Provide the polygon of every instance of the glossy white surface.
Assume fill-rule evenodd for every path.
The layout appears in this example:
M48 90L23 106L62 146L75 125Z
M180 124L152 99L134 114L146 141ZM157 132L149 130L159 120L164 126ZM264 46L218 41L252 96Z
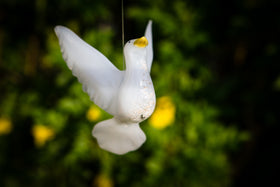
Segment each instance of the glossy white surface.
M74 33L66 27L60 26L55 26L55 32L58 37L63 57L74 76L76 76L83 86L83 90L87 92L93 102L107 112L113 115L114 118L100 122L94 128L92 134L96 138L101 148L116 154L123 154L138 149L144 143L147 138L139 126L139 123L148 118L154 111L156 99L153 84L150 75L150 71L153 57L152 40L152 34L151 21L149 21L145 32L145 36L148 41L148 46L144 47L138 47L133 44L135 40L131 40L127 42L124 48L124 54L126 66L126 71L119 71L104 55L94 48L89 45L81 39Z

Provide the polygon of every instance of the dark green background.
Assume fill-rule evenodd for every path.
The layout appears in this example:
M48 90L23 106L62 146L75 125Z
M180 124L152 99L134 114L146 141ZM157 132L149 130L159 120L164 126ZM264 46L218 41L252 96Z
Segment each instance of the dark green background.
M146 0L140 1L124 0L125 20L125 41L142 36L149 18L153 20L154 52L154 60L151 73L157 96L170 96L176 107L176 122L162 131L155 129L146 122L142 123L142 127L147 134L147 141L138 151L122 156L117 156L101 150L91 136L92 123L86 119L86 113L91 103L79 84L65 65L53 29L55 25L65 25L73 30L84 39L103 53L118 67L122 68L121 22L121 1L97 0L20 0L0 0L0 117L10 118L14 127L10 134L0 136L0 186L91 186L100 174L106 175L116 186L186 186L190 187L227 186L268 186L274 182L279 183L276 176L279 169L279 146L278 142L279 122L280 67L279 48L280 22L279 1L265 0L237 0L233 1L211 0L192 1L174 0ZM56 131L56 137L40 149L35 146L31 132L32 126L39 123L51 127ZM109 117L104 112L101 120Z

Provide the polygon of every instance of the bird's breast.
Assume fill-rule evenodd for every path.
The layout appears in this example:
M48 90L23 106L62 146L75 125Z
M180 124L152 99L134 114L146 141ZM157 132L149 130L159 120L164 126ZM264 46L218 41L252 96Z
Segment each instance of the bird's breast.
M155 107L156 99L153 84L150 76L148 71L142 70L134 70L131 74L129 71L125 77L119 93L119 110L120 118L127 121L136 122L140 122L148 118L153 112Z

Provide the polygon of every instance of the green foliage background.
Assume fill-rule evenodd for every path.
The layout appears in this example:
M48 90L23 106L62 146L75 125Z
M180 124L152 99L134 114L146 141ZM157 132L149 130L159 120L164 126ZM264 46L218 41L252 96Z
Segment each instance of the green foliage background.
M0 0L0 117L9 118L14 126L9 135L0 135L0 186L102 186L100 176L103 176L103 186L155 186L221 187L242 184L242 174L246 173L247 164L256 152L257 145L265 132L274 137L273 131L277 128L280 84L279 63L279 30L279 2L261 0L229 1L156 0L152 1L145 0L141 1L124 0L125 20L125 40L142 36L146 25L149 19L153 20L154 58L151 74L157 96L170 96L176 107L176 119L174 124L162 130L155 129L146 120L141 126L147 135L147 142L138 150L122 156L117 156L100 149L91 134L94 123L88 121L86 114L92 103L83 91L81 86L63 61L57 39L53 30L54 26L60 24L69 27L89 43L108 57L118 67L122 70L121 17L121 1L97 0L63 0L59 1L51 0L13 0ZM35 124L43 124L55 130L55 137L41 148L35 146L31 130ZM108 119L109 115L103 112L100 120ZM267 161L271 158L269 153L263 156ZM273 138L270 143L272 150L275 143ZM266 173L261 174L266 184ZM268 166L261 166L260 171Z

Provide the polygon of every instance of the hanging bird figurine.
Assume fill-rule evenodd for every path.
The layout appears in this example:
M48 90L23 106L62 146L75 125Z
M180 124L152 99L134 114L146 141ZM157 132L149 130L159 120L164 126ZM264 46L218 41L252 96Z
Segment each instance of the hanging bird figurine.
M152 21L149 21L144 36L138 39L134 39L127 42L124 47L124 55L126 68L123 72L118 69L100 52L85 42L69 29L63 26L55 26L55 32L59 41L64 60L69 68L83 86L83 90L88 94L94 103L113 116L113 118L108 120L102 121L94 126L92 134L97 140L100 147L110 152L121 155L139 148L146 141L146 136L139 126L139 123L148 118L154 111L156 100L153 84L150 76L150 72L153 58L152 39Z

